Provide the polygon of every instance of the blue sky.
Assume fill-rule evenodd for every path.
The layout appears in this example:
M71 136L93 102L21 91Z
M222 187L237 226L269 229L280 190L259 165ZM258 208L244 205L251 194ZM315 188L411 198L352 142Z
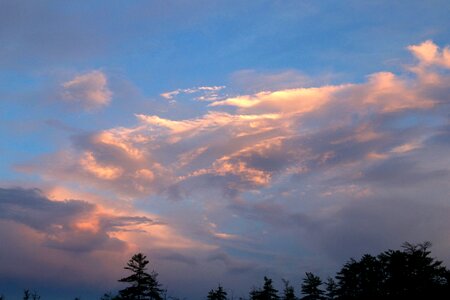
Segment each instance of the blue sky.
M307 270L328 277L349 257L398 247L403 241L418 242L431 240L435 254L449 265L450 191L447 183L450 178L449 133L450 6L448 1L247 1L77 1L0 1L0 224L0 237L7 245L1 248L0 292L12 298L26 288L38 290L46 299L58 299L63 295L95 300L105 291L118 289L123 265L132 254L140 250L148 255L170 295L192 299L205 296L219 281L237 296L243 296L267 274L281 287L281 277L297 284Z

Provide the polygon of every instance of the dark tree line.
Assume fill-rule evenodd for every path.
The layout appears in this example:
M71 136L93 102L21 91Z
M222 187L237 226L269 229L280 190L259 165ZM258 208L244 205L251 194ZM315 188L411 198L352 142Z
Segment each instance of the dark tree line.
M256 289L254 288L250 293L250 299L253 300L279 300L279 296L277 295L278 291L273 287L272 280L267 277L264 277L264 284L262 289Z
M296 295L294 286L288 281L283 279L284 288L280 296L278 290L274 288L272 279L264 276L264 285L260 288L253 288L249 294L249 300L397 300L401 299L446 300L450 299L450 271L443 266L441 261L437 260L430 256L430 242L418 244L404 243L401 250L387 250L374 257L368 254L364 255L358 260L352 258L339 270L334 278L328 277L324 283L320 277L310 272L306 272L300 286L300 295ZM124 268L132 274L118 281L128 285L116 294L109 293L102 295L101 300L163 300L167 298L164 290L157 279L158 273L147 271L148 259L141 253L137 253L129 260ZM219 284L217 288L210 290L206 297L207 300L229 300L226 290ZM24 290L23 300L40 300L40 296L35 292ZM4 296L0 295L0 300L5 300Z
M445 268L441 262L431 257L429 249L431 245L428 241L421 244L415 244L405 243L402 250L388 250L376 256L365 254L360 260L350 259L341 269L334 278L328 278L325 282L318 276L310 272L306 272L301 284L301 295L298 299L288 281L284 281L285 286L281 300L301 299L306 300L389 300L408 299L439 300L450 299L450 271ZM264 276L264 287L260 290L253 289L250 293L250 300L274 300L279 299L277 292L272 286L272 281Z
M414 245L409 243L405 243L402 250L389 250L382 253L377 256L365 255L358 261L352 259L346 263L336 276L337 285L334 289L337 299L446 299L450 299L450 271L443 266L441 261L436 260L430 256L430 243L426 242L421 244Z
M207 300L226 300L227 298L227 293L219 283L218 288L210 290L207 297Z

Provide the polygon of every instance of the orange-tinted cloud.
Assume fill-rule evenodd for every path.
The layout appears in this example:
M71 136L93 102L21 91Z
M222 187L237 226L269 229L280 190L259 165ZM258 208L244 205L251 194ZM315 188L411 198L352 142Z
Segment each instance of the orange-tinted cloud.
M407 47L414 55L418 59L420 64L431 66L431 65L435 65L447 68L450 68L450 47L446 47L440 50L438 46L430 40L428 40L418 45L414 45Z

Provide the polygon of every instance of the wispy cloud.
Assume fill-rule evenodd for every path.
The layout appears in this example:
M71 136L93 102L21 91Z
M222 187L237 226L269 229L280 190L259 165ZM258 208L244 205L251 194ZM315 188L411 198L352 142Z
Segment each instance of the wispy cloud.
M323 78L312 78L302 73L295 70L285 70L277 72L261 72L251 69L245 69L234 72L231 76L231 82L233 87L237 87L246 92L273 91L286 89L311 87L313 85L321 85ZM330 78L325 78L326 80Z
M171 101L175 101L175 99L178 95L185 94L193 94L194 99L200 101L214 101L220 98L225 97L218 93L226 87L224 86L199 86L201 87L196 87L184 89L179 89L172 91L166 92L159 95L166 99Z

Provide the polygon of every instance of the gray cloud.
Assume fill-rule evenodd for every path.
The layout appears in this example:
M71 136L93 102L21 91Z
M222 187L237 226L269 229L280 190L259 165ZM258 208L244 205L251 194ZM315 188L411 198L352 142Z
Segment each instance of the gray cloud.
M42 195L41 191L37 189L23 189L19 188L11 189L6 189L0 188L0 218L5 219L13 220L31 227L35 229L44 231L49 229L56 224L67 224L83 214L91 213L94 209L94 205L78 200L70 200L62 202L52 201Z
M444 182L450 178L450 171L446 168L430 170L429 171L423 170L419 167L417 162L403 158L392 158L375 165L366 170L363 175L362 180L377 184L381 186L395 186L401 188L407 187L411 185L418 185L423 183L440 181Z
M196 258L191 256L185 255L181 253L172 252L170 253L162 253L154 255L159 259L162 259L167 260L173 262L177 262L191 266L194 266L198 264L198 262Z
M244 262L234 259L227 254L223 252L219 252L210 255L207 260L211 262L219 262L223 263L226 267L229 274L234 275L241 274L249 272L255 272L257 268L257 265L253 263Z
M356 257L368 252L374 253L389 248L397 248L404 241L416 242L431 241L435 244L434 252L448 263L450 258L445 250L450 246L447 240L445 228L449 227L450 207L444 204L439 204L428 199L403 198L399 196L395 198L383 197L366 199L362 201L352 201L342 208L336 215L332 216L322 224L318 223L316 228L311 228L311 237L317 237L321 247L332 256L342 260L352 257Z
M123 241L110 236L110 232L135 230L137 229L126 229L133 225L140 225L145 224L149 225L160 224L146 217L122 216L117 216L105 215L95 216L97 208L96 206L87 202L80 200L71 200L57 201L51 200L44 196L41 191L37 189L6 188L0 188L0 219L13 221L17 223L25 225L45 235L44 244L49 247L64 250L78 252L87 252L101 249L111 251L123 250L126 245ZM90 222L98 222L97 228L85 228L84 230L83 225L90 226Z

